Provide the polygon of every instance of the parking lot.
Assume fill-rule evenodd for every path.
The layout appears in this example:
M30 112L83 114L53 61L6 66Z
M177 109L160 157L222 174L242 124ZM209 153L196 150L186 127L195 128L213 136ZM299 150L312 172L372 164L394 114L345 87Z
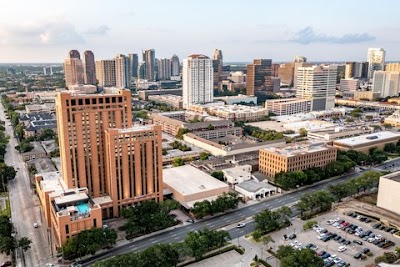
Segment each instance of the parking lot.
M308 247L316 251L317 254L326 259L326 266L363 266L373 263L375 257L381 255L386 251L392 251L400 244L399 239L395 237L390 232L393 228L382 226L378 227L378 222L369 218L366 223L364 217L357 214L350 214L354 212L340 213L332 212L314 219L318 225L313 230L301 231L294 229L300 229L305 222L297 220L291 228L293 228L279 231L275 240L279 240L277 246L282 245L291 245L297 248L301 248ZM282 238L283 234L287 236L287 241ZM294 232L296 237L292 236Z

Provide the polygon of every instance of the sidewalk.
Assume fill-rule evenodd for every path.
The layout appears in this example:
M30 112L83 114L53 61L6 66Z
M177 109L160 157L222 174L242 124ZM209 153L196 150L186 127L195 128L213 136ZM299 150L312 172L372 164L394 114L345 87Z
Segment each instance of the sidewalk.
M232 243L245 249L245 253L242 257L241 262L242 263L241 267L249 267L251 263L252 263L255 256L256 255L264 260L273 267L279 267L279 261L272 255L266 250L266 246L264 249L262 243L257 243L250 241L246 237L242 236L242 237L233 239Z

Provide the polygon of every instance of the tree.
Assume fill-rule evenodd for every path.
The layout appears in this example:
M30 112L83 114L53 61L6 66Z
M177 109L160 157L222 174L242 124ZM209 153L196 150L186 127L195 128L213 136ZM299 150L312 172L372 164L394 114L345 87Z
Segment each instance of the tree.
M55 138L55 134L53 130L51 129L44 129L37 138L41 141L51 140Z
M169 212L177 207L177 203L174 201L168 201L165 204L152 201L143 201L133 207L129 207L122 210L121 215L128 220L126 221L125 227L128 237L134 237L167 228L176 224L173 218L169 216Z
M383 151L387 152L392 153L396 152L396 145L393 143L387 143L383 149Z
M133 115L137 118L146 119L146 120L150 118L149 117L147 111L144 110L142 111L137 112Z
M224 179L224 175L222 171L215 171L211 173L211 176L221 181L222 181L226 180Z
M200 157L199 155L200 160L207 160L210 156L211 154L207 152L204 152L200 153Z
M18 124L15 129L15 133L18 139L23 139L24 137L24 129L22 125L20 124Z
M183 135L189 132L190 132L190 130L186 128L179 128L177 135L176 133L176 138L181 139L183 139Z
M178 157L174 159L172 163L173 167L183 166L184 164L184 160L180 157Z
M313 250L307 248L300 250L296 250L289 246L280 246L278 249L277 254L280 259L280 267L295 267L299 266L316 267L323 267L324 263L323 259L317 256Z
M259 232L263 234L271 232L286 226L290 225L290 220L288 220L288 217L291 216L291 212L290 208L286 207L283 207L275 211L271 211L267 209L259 213L254 216L254 220L256 225L256 230L261 231Z
M212 249L220 247L224 245L227 239L231 238L230 237L229 233L225 231L209 230L206 228L202 230L197 232L190 232L185 239L185 243L191 251L191 255L197 260L201 259L204 254Z
M273 242L271 243L274 243L275 242L273 238L269 235L264 236L262 237L262 241L263 245L267 247L269 243Z
M299 131L300 137L306 137L308 133L306 129L305 128L301 128Z

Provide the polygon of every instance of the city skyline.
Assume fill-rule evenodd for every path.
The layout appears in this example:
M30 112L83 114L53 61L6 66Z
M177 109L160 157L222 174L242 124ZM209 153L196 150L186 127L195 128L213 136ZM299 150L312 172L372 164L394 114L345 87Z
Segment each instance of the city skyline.
M400 51L396 49L400 39L397 34L395 9L399 4L395 2L383 1L379 3L381 11L377 13L373 1L339 1L330 3L312 1L276 3L265 3L261 1L254 1L251 5L236 1L207 1L187 3L182 1L141 3L122 1L117 4L108 1L62 2L43 0L34 3L19 1L6 3L6 11L0 20L2 27L0 34L0 63L27 63L62 62L65 56L65 51L72 49L93 51L97 59L111 59L117 54L139 53L144 49L155 48L157 58L169 58L175 53L182 59L193 53L201 53L211 57L215 48L223 50L225 62L250 62L255 58L271 58L276 62L291 61L297 55L303 55L311 61L365 61L369 47L383 47L387 52L386 61L396 61L400 56ZM154 20L145 19L151 13ZM191 12L202 8L205 12Z

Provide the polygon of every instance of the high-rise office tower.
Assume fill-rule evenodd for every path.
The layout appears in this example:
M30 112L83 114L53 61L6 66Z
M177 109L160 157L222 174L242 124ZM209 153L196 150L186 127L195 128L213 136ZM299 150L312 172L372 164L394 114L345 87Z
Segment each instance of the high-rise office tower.
M97 82L96 75L95 63L94 56L93 52L88 50L84 52L84 57L83 61L84 67L84 83L87 84L96 85Z
M246 88L246 94L249 95L262 96L273 91L271 79L271 71L272 59L254 59L252 64L247 65Z
M117 54L115 58L115 70L116 82L116 86L122 88L129 88L130 84L130 72L129 67L130 65L129 58L124 55L120 54Z
M374 73L373 80L372 91L380 94L380 97L384 98L390 96L397 96L399 95L400 87L400 72L398 71L375 71Z
M89 194L96 202L96 198L101 198L100 205L106 218L119 216L121 207L147 199L162 201L162 161L161 130L159 126L132 126L131 92L127 90L121 90L116 94L96 94L86 95L82 94L76 95L64 92L58 94L56 101L56 110L60 149L60 154L63 179L68 188L78 188L87 187Z
M171 58L171 76L179 76L180 74L180 63L179 58L178 56L174 54Z
M73 50L69 51L69 56L64 62L64 70L66 86L67 87L71 85L82 84L84 83L84 79L83 66L82 61L81 61L79 52L76 50Z
M140 62L139 61L138 68L138 79L146 79L146 65L144 61Z
M309 63L307 63L307 58L303 56L295 56L294 62L293 77L293 87L296 88L297 88L297 71L299 67L305 67L313 65Z
M46 75L53 75L53 73L52 66L46 66L44 67L43 68L43 74Z
M297 71L297 97L303 98L311 100L311 111L328 110L334 108L335 103L334 103L336 87L337 71L337 65L319 66L314 65L310 67L299 67Z
M280 64L275 63L271 65L271 76L274 77L278 77L279 75Z
M223 62L223 58L222 51L218 49L215 49L214 51L214 55L212 63L213 63L213 77L214 89L218 89L219 85L219 82L222 81L222 76Z
M167 58L163 59L158 59L158 79L161 80L170 80L171 78L171 60Z
M183 105L185 109L192 104L201 104L211 102L213 101L213 71L212 62L210 58L204 55L198 54L194 54L183 60L182 77L182 85L183 89L182 93L183 99Z
M69 56L67 57L72 58L80 59L80 54L78 50L70 50L69 52Z
M280 64L278 71L278 76L281 80L282 83L287 85L291 87L293 86L294 70L294 63L283 63L285 64Z
M156 65L155 60L155 50L153 49L148 49L143 51L143 60L145 63L145 71L146 75L145 76L147 80L151 81L155 81L156 70L155 69Z
M133 78L137 78L138 76L138 64L139 66L138 55L136 54L129 54L130 66L130 77Z
M116 86L116 67L115 60L99 60L101 61L96 61L96 74L99 84L99 86L105 86L103 87L112 86Z
M373 76L374 71L380 70L384 70L385 61L385 57L386 51L382 48L369 48L368 51L368 61L369 65L368 70L368 78L372 80Z
M356 62L346 62L345 67L345 79L349 79L354 77L356 76L355 70L356 72L355 65L356 67Z
M145 126L136 126L126 129L120 129L110 128L105 131L105 139L106 149L105 153L106 161L106 176L109 182L109 195L113 202L113 208L112 215L117 216L120 212L120 207L132 204L146 200L151 200L162 201L163 197L162 162L162 133L160 125L147 125Z

